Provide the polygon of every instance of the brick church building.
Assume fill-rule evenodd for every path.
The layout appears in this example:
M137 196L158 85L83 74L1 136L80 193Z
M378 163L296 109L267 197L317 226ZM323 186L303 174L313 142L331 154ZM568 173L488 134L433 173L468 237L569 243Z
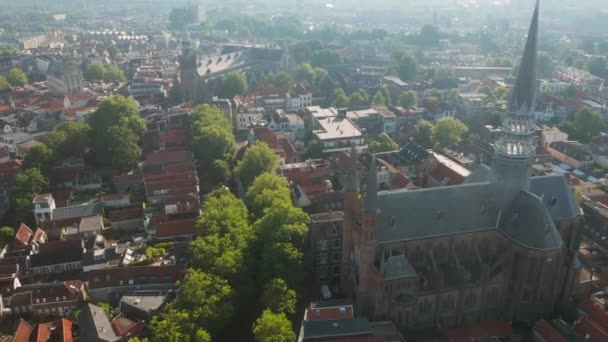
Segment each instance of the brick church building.
M340 280L342 292L353 299L360 314L374 320L392 320L398 328L449 327L482 320L534 320L552 312L559 301L570 293L578 272L575 260L582 228L582 216L573 194L562 175L531 177L530 167L535 162L534 109L537 84L535 71L536 65L539 13L538 3L534 13L517 79L509 100L509 113L502 127L502 134L495 145L493 165L483 175L471 176L476 180L461 185L418 190L378 191L376 160L372 159L366 179L360 183L357 173L357 152L353 149L349 181L345 188L343 246Z

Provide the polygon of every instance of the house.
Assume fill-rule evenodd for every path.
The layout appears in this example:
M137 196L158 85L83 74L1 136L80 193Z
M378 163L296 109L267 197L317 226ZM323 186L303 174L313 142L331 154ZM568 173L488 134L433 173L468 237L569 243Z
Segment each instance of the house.
M122 267L112 268L100 270L93 270L88 273L88 285L89 295L93 300L113 303L117 303L123 295L144 291L168 291L174 289L177 281L182 279L185 273L185 265L163 265L161 266L144 266Z
M47 239L47 236L45 232L38 227L34 232L26 225L22 223L15 233L15 237L6 247L4 257L10 254L21 255L26 255L30 253L37 253L41 245L46 243Z
M0 265L0 295L2 299L2 304L7 307L9 299L13 294L21 285L18 275L20 270L19 264L15 263L14 264Z
M286 110L290 112L295 112L299 111L305 107L312 106L314 89L306 82L299 82L294 86L293 90L286 94L285 103Z
M146 321L150 321L154 317L159 314L164 306L169 300L171 298L168 294L160 295L148 293L149 294L144 293L140 295L126 295L121 298L119 305L119 311L127 317L138 319Z
M80 279L61 282L25 285L21 287L10 297L8 306L13 314L17 315L30 313L37 316L68 316L74 309L78 308L87 297L84 284Z
M116 342L121 340L114 330L111 323L102 307L89 303L87 303L81 310L78 316L78 322L80 334L80 341L85 342Z
M85 251L83 239L71 239L69 240L51 241L40 246L39 253L30 256L30 263L27 272L34 275L41 275L56 274L81 271L83 267L83 255Z
M187 239L191 239L194 235L197 222L197 218L187 218L183 219L168 219L164 221L156 223L155 237L160 240Z
M444 155L435 152L431 152L430 156L423 165L421 186L426 187L448 186L462 184L471 174L470 170Z
M74 338L72 329L73 325L72 321L62 318L51 322L34 324L31 325L21 318L14 334L13 342L43 342L47 341L56 342L73 342Z
M96 216L82 217L78 228L78 235L82 238L86 240L99 234L105 229L104 226L103 217L100 215L94 215Z
M359 148L366 148L365 136L361 130L356 124L346 117L346 110L340 110L337 116L320 118L316 118L313 122L313 138L323 144L323 153L331 153L350 150L352 146Z
M139 231L144 229L144 215L142 207L136 207L134 208L124 208L112 210L109 212L109 216L111 223L111 228L115 230Z
M248 130L253 126L262 123L263 119L263 112L264 112L263 108L255 108L249 109L245 108L236 113L235 129L239 131L244 131Z
M120 194L102 195L100 198L100 202L104 204L104 208L115 208L128 207L131 203L130 204L131 193L122 193Z
M575 169L583 169L593 167L594 162L591 150L588 146L575 141L557 141L550 144L546 149L555 159L562 163L564 163Z
M53 220L53 212L56 208L56 204L54 198L50 193L36 195L32 202L34 207L33 210L37 225L41 226L43 222Z
M291 130L290 120L289 119L286 112L282 109L276 109L270 114L268 127L273 131L287 131Z

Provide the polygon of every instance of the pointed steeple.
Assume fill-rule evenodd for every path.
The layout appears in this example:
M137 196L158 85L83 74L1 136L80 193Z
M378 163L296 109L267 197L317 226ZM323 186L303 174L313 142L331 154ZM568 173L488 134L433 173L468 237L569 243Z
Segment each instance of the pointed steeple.
M514 114L525 115L533 115L536 92L536 69L537 51L538 37L539 15L539 0L537 0L532 20L528 34L524 52L520 64L515 85L513 88L509 101L509 112Z
M373 214L377 213L378 192L377 169L377 164L375 156L372 156L368 171L366 192L363 204L363 208L364 212Z
M346 186L344 191L351 192L359 192L359 183L357 175L358 156L358 152L355 146L352 146L350 154L350 162L348 171L347 176L348 177Z

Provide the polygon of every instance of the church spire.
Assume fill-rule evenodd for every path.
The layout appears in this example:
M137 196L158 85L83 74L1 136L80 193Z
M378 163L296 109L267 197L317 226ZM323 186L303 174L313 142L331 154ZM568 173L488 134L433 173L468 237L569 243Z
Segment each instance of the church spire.
M508 203L519 191L529 189L531 174L530 170L535 158L536 151L535 136L536 125L534 114L534 109L536 93L536 64L539 16L539 2L537 1L528 34L527 40L516 81L511 93L508 106L508 114L501 127L502 132L494 146L495 156L492 166L491 180L497 187L497 199L503 204Z
M351 192L358 192L359 188L357 173L358 157L358 152L356 147L352 146L350 154L350 159L349 168L347 172L347 177L348 177L346 186L344 191Z
M363 208L364 212L373 214L377 213L378 191L377 170L377 166L376 157L372 155L368 170L366 192L363 204Z
M528 34L524 52L520 64L515 85L510 96L508 106L509 112L513 114L528 115L534 115L534 106L536 94L536 68L537 52L538 36L539 14L539 0L537 0L536 5Z

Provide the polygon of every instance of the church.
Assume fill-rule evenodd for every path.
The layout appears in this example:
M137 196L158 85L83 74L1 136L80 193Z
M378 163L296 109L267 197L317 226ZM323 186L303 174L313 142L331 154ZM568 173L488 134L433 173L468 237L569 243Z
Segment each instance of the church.
M249 83L249 87L253 88L256 83L265 79L268 74L282 70L290 70L291 66L288 49L283 49L276 45L269 45L261 47L237 47L225 46L222 54L214 57L200 58L189 41L183 41L182 46L182 53L179 59L179 82L178 86L181 90L181 96L184 101L194 100L196 103L209 102L219 89L225 76L232 72L239 71L245 74Z
M560 175L531 178L531 166L535 159L535 133L534 108L537 84L536 67L539 15L539 7L537 1L516 81L508 102L509 113L502 126L502 134L494 147L494 161L491 168L462 185L416 190L378 191L376 160L372 159L366 179L360 183L357 173L357 152L352 150L348 184L345 185L343 243L340 273L340 286L343 294L353 299L360 314L374 320L391 320L401 329L435 327L446 328L483 320L531 321L553 312L557 304L571 292L577 274L576 257L583 225L581 211L565 179Z

